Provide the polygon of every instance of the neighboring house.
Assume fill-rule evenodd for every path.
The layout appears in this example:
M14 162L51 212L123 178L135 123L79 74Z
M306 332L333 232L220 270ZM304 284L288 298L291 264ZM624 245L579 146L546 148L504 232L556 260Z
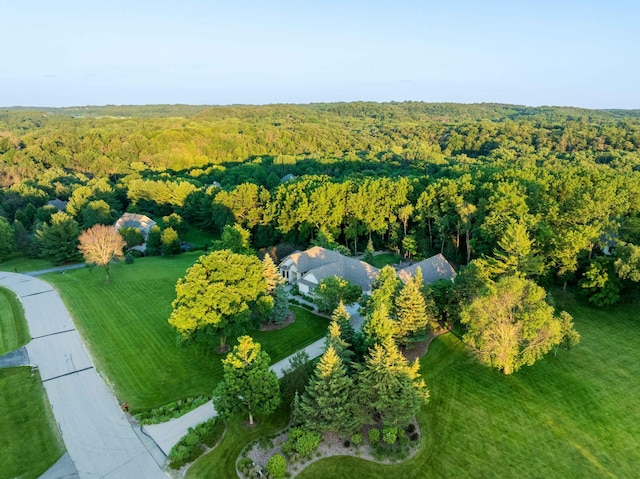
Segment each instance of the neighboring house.
M281 183L287 182L292 180L296 178L296 176L290 173L282 177L280 181L281 181Z
M279 266L280 274L287 282L298 285L300 292L310 295L322 279L333 276L338 276L362 287L364 293L371 292L371 287L378 273L378 269L362 261L345 256L335 251L316 246L302 252L298 251L286 256Z
M347 280L362 287L363 293L370 294L373 284L380 270L362 261L345 256L335 251L316 246L304 251L297 251L285 257L278 267L281 275L289 284L297 284L301 293L312 294L316 286L324 279L334 275ZM398 270L398 276L404 282L414 275L417 268L421 268L424 283L428 284L441 279L453 280L456 274L454 269L440 253L430 258Z
M426 285L442 279L452 280L456 277L456 272L449 262L445 259L443 255L439 253L431 257L398 270L398 277L405 283L412 277L415 275L417 268L420 268L423 276L423 283Z
M46 204L47 206L51 206L55 208L59 211L65 211L67 206L68 202L56 198L56 199L47 202Z
M157 223L145 215L133 213L125 213L114 223L114 227L117 231L125 227L136 228L141 232L145 239L145 243L141 245L135 246L132 248L143 253L146 252L146 240L151 228Z

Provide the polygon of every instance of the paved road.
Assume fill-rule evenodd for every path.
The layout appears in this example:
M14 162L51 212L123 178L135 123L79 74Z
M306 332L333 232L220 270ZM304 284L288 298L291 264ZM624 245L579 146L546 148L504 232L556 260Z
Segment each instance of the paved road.
M18 274L0 272L0 284L14 291L23 304L32 339L26 347L31 364L37 365L46 391L69 455L77 470L79 478L134 479L154 479L167 477L160 467L163 456L153 443L136 434L111 392L98 374L62 301L56 291L47 283L34 277Z

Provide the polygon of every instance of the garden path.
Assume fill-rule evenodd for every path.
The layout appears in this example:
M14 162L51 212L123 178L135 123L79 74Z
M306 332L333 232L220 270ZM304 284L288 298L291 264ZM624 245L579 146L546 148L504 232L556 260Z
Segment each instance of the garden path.
M38 368L50 403L70 458L74 465L79 478L167 478L161 468L165 457L150 439L136 433L120 408L115 398L95 369L68 312L58 294L49 284L30 275L1 272L0 285L12 290L22 302L32 338L26 347L30 363ZM69 471L68 463L64 470Z

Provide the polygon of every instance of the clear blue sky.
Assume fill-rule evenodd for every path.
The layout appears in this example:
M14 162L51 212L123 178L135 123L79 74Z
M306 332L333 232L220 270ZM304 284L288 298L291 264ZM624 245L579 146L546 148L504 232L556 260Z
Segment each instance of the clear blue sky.
M640 108L640 1L599 0L425 1L298 0L294 1L135 0L83 1L0 0L3 23L0 32L3 48L0 72L0 106L52 106L169 103L212 104L249 103L298 103L363 100L380 101L419 100L433 102L497 102L533 105L569 105L593 108Z

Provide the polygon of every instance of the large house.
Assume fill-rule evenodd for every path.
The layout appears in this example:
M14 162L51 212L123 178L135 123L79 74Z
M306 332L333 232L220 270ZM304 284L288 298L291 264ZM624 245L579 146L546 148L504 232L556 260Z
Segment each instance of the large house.
M370 294L373 283L378 275L379 269L362 261L342 255L336 251L315 246L305 251L297 251L284 258L278 267L281 275L289 284L297 284L301 293L312 294L316 286L324 279L334 275L347 280L362 287L363 293ZM399 278L405 282L414 275L417 268L421 268L424 283L428 284L441 279L447 279L452 280L456 274L453 268L440 253L425 260L411 265L397 271Z
M114 227L117 231L125 227L135 228L139 230L144 237L145 241L142 245L135 246L132 248L142 253L146 253L146 241L151 228L157 223L145 215L133 213L125 213L114 223Z

